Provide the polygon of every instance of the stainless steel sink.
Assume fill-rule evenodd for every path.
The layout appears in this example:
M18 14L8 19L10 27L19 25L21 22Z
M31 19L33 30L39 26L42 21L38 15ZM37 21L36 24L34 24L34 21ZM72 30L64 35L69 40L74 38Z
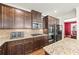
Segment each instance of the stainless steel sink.
M30 35L35 36L41 35L43 34L32 34Z

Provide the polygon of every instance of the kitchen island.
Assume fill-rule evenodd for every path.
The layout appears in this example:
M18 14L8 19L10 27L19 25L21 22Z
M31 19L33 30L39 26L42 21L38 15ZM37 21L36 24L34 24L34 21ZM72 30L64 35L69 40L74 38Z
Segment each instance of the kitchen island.
M79 55L79 40L78 40L67 38L64 39L57 42L44 47L43 49L44 49L47 54L52 55Z

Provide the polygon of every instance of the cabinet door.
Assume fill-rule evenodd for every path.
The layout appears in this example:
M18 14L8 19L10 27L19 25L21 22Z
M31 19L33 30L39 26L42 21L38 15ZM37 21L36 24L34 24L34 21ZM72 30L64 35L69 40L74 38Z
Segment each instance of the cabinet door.
M24 48L24 46L21 42L21 44L17 44L16 47L15 51L16 49L16 55L24 55L24 50L23 52Z
M33 50L33 41L28 41L30 42L24 43L24 54L27 54L32 52Z
M35 22L41 22L41 13L37 11L33 10L31 11L32 15L32 21Z
M48 29L48 17L44 17L43 20L43 27L44 29Z
M18 44L8 45L8 50L7 51L8 55L23 55L24 54L23 51L23 44L20 44L16 43Z
M2 5L0 5L0 28L2 28Z
M11 7L6 6L2 6L2 16L3 24L3 28L13 28L14 18L14 9Z
M8 45L7 49L8 47L7 51L7 54L10 55L16 55L16 45Z
M42 48L44 47L44 43L43 36L39 37L40 41L39 40L40 48Z
M24 28L24 11L17 9L15 9L15 18L14 25L15 23L15 28Z
M53 17L49 16L48 17L48 24L49 26L54 24L54 20Z
M39 37L35 37L34 40L34 44L33 49L36 50L40 48L40 38Z
M31 13L29 12L25 12L25 19L24 23L25 23L24 27L27 28L31 28L32 27L31 22L32 24L31 17Z
M43 43L44 45L42 46L45 46L49 44L48 37L49 36L44 36L43 39Z
M2 55L2 50L0 46L0 55Z
M41 23L42 22L41 18L41 14L42 13L38 12L35 14L37 15L37 19L38 23Z
M32 22L37 22L37 15L36 11L32 10L31 13L32 13L31 17L32 15Z

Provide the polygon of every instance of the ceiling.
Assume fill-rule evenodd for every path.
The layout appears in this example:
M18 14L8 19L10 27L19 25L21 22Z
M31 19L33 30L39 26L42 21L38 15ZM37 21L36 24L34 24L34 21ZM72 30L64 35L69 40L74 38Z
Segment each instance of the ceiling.
M75 12L75 8L79 6L79 3L6 3L8 4L20 7L25 9L34 10L38 11L43 13L43 15L51 15L57 17L64 15L70 12ZM56 11L56 12L55 13L55 11Z

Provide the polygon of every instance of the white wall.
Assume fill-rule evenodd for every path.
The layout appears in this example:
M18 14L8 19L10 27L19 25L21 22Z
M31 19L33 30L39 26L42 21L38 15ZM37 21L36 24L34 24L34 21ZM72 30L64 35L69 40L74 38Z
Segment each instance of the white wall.
M79 7L76 8L76 12L77 22L77 40L79 40Z
M76 17L74 18L64 20L64 22L74 22L78 19Z

